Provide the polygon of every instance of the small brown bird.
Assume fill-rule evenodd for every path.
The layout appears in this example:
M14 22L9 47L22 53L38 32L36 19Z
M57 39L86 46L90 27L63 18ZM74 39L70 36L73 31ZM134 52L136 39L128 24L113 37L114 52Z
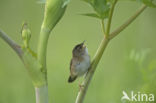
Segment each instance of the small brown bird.
M89 56L87 47L84 45L84 42L75 46L72 52L72 58L70 64L70 75L68 81L70 83L74 81L75 80L77 79L75 78L82 76L86 73L87 73L88 70L90 66L90 56Z

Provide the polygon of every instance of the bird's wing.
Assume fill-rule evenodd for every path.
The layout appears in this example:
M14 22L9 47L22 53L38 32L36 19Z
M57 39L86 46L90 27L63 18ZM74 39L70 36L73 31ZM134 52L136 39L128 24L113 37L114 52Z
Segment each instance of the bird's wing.
M78 62L75 61L75 59L71 59L70 66L70 72L71 76L77 76L77 74L75 70L76 65L78 65Z
M71 76L73 76L74 70L73 58L72 60L71 58L70 67L70 72Z
M72 63L73 59L71 59L70 64L70 68L69 68L71 72Z

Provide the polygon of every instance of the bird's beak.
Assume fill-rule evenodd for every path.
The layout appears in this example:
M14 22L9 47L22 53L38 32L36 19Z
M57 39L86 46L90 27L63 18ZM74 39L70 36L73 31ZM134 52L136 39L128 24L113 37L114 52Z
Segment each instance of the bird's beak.
M85 43L84 45L85 41L82 42L82 47L85 48L86 48Z
M83 46L85 42L85 39L82 43Z

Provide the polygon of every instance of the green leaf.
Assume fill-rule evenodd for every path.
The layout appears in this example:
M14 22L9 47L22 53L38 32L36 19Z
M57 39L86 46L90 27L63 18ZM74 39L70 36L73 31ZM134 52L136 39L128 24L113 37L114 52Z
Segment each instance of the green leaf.
M69 4L70 0L64 0L64 2L62 6L62 8L63 8Z
M97 17L96 14L97 16L98 14L98 18L103 19L107 18L109 13L110 7L109 2L108 4L107 0L82 0L90 4L96 13L92 14L89 13L89 16L93 17Z
M96 18L101 19L96 13L87 13L85 14L80 14L82 15L92 17Z
M60 20L64 14L67 6L68 2L67 2L64 0L46 0L45 10L43 24L42 23L42 28L43 28L50 32L56 25Z

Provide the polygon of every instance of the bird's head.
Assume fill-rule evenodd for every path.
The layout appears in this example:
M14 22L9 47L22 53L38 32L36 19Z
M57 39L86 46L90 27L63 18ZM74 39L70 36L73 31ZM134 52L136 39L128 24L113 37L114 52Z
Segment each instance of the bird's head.
M87 49L84 43L85 43L85 41L75 46L73 50L73 56L75 57L79 57L85 55L87 52L88 54Z

